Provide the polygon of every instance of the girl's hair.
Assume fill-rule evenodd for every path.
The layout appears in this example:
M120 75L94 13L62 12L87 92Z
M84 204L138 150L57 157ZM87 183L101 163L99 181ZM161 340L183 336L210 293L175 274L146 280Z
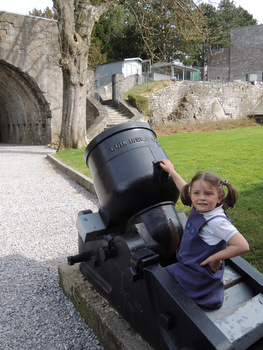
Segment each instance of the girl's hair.
M234 207L237 200L238 196L237 192L234 186L227 182L226 180L222 181L216 174L203 172L199 172L193 177L192 181L184 186L181 192L181 199L183 204L186 205L191 206L192 204L190 197L190 192L192 184L196 181L201 180L202 180L208 183L212 186L217 190L219 195L223 194L223 198L222 202L217 205L222 205L223 203L223 209L225 210L230 207ZM224 186L228 187L227 188L227 194L225 194Z

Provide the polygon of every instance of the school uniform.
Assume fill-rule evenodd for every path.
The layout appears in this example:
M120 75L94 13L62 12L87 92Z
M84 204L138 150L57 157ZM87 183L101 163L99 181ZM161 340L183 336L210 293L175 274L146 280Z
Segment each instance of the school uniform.
M216 309L222 307L224 296L224 291L223 276L225 263L224 261L217 272L213 273L209 265L204 266L200 266L200 263L210 256L226 248L226 245L230 238L234 236L238 231L231 223L230 219L225 213L221 205L210 212L201 214L194 207L192 210L186 224L179 249L177 253L177 258L178 262L165 268L174 278L188 295L200 306Z

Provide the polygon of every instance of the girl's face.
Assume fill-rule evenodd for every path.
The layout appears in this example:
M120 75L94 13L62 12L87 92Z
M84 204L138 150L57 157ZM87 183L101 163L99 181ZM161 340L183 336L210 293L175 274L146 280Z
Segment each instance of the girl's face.
M205 213L210 211L214 209L217 205L218 204L220 204L223 199L223 194L219 195L219 194L216 188L214 187L209 183L202 180L197 180L191 185L190 192L190 196L193 206L201 213Z

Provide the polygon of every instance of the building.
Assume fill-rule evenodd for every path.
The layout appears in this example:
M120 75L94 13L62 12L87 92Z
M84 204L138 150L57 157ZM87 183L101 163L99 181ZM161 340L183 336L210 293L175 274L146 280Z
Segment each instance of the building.
M256 26L251 26L235 28L231 30L230 44L230 48L217 51L210 54L208 61L208 80L213 81L232 82L239 81L241 82L246 81L255 83L263 81L263 25L254 25Z
M96 78L97 85L98 87L105 86L111 83L112 81L112 75L118 74L122 74L124 78L126 78L132 75L142 75L142 64L143 60L139 58L128 58L121 61L119 61L111 63L104 64L97 66L96 71Z
M152 66L150 60L143 60L139 58L128 58L121 61L99 65L96 70L96 78L97 88L108 85L112 82L112 75L118 74L122 74L124 78L134 75L140 76L142 83L150 79L156 81L173 79L178 80L183 80L200 81L200 74L199 70L194 68L185 66L179 62L164 63L160 62L153 65Z
M159 62L153 65L152 68L151 76L154 81L162 80L166 80L173 79L178 80L199 81L200 79L200 73L198 69L191 67L186 66L179 62L173 61L175 62L167 63L163 63Z

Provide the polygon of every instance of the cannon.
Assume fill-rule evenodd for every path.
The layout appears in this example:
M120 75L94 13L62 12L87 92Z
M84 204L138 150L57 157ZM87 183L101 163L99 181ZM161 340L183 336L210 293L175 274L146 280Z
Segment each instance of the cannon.
M152 127L148 123L130 121L107 130L95 137L86 148L84 156L87 165L91 171L95 188L100 204L98 212L94 213L89 209L81 211L77 219L79 255L68 257L68 264L80 263L80 270L83 275L154 349L203 349L246 349L263 336L263 275L240 257L228 260L224 277L225 287L225 302L221 309L212 311L203 309L187 296L171 276L165 271L164 267L176 261L176 250L178 249L186 220L185 214L174 208L180 194L170 176L160 166L160 160L168 157L158 142Z

